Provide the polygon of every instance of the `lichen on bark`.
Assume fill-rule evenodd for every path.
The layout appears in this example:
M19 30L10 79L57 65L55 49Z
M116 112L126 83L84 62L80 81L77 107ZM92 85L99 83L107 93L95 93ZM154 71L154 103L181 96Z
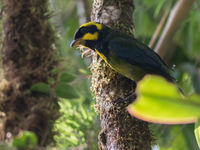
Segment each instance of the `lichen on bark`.
M49 95L30 91L30 87L37 82L47 82L49 77L56 77L52 70L57 64L56 34L49 21L50 15L48 8L48 0L3 0L3 44L1 52L2 70L0 84L0 140L9 141L12 136L18 135L21 131L26 130L34 132L37 135L40 147L46 145L52 142L54 133L52 130L54 121L58 116L58 108L57 99Z
M93 61L91 66L92 78L92 90L94 91L97 104L96 103L96 108L100 114L101 124L101 130L99 134L99 149L104 150L150 150L151 148L152 136L147 123L137 119L131 116L127 111L127 107L129 104L129 102L123 100L135 92L136 84L132 81L120 75L109 68L103 61L103 60L96 55L93 55ZM133 0L94 0L93 6L93 10L91 16L91 20L102 23L109 26L114 29L125 33L133 36L133 18L134 4Z

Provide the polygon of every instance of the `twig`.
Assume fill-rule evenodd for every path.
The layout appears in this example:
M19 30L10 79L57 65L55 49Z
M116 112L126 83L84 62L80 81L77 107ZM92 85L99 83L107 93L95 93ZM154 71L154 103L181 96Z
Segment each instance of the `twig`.
M154 33L153 38L152 36L151 40L149 44L149 47L153 48L156 43L156 41L160 32L163 27L166 20L169 14L171 7L171 3L170 3L165 12L159 24L156 29L156 31Z
M179 28L181 24L191 8L192 4L193 4L194 0L179 0L176 4L172 11L171 12L168 20L161 36L155 48L155 51L162 57L164 57L168 49L168 46L171 42L176 32Z

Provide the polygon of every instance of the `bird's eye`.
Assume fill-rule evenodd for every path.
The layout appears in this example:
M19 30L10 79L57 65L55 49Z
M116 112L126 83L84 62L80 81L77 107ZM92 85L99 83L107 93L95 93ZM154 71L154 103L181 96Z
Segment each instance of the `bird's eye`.
M86 28L85 27L81 27L79 30L79 32L84 33Z

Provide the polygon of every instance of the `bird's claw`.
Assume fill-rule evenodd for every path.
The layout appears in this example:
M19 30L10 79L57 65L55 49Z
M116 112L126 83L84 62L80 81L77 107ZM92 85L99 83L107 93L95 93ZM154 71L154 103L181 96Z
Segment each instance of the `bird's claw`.
M82 59L83 57L84 56L88 57L92 56L92 50L90 49L86 49L88 50L83 51L81 55Z

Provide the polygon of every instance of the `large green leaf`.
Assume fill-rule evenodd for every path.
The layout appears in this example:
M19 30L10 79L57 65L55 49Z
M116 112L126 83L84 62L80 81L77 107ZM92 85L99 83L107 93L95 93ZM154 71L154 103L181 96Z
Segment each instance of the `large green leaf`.
M171 124L179 124L190 123L195 122L200 115L200 96L196 95L193 95L189 97L184 97L178 90L177 86L174 84L167 82L164 78L156 76L146 76L143 80L138 83L137 90L138 97L137 99L133 104L129 105L128 109L131 114L136 117L143 120L156 123Z

